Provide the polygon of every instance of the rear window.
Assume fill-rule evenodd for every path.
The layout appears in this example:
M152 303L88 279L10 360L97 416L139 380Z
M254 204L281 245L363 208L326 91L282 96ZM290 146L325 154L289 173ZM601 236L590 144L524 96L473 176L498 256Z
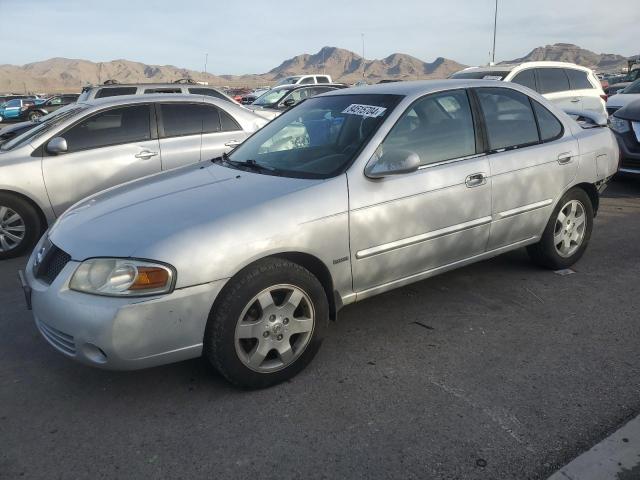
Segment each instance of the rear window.
M134 95L137 91L137 87L109 87L107 88L103 88L99 90L95 96L95 98L102 98L114 96L127 95Z
M571 90L570 89L569 81L564 69L560 68L537 68L538 76L538 87L541 94L558 92Z
M587 76L587 72L581 70L569 69L565 69L565 73L566 73L569 79L570 86L572 90L587 89L593 89L594 87L589 81Z
M474 79L497 80L502 80L511 72L507 71L478 70L473 70L471 71L462 71L454 74L449 78L456 79Z
M189 88L189 93L192 94L209 96L221 99L229 102L234 103L232 99L214 89L204 88Z
M330 83L330 81L328 77L324 76L318 76L317 78L317 82L320 83Z

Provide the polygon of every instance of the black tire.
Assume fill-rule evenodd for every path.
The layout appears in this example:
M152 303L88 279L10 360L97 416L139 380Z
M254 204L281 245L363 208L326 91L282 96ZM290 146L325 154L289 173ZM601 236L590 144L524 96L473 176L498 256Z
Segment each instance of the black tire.
M37 111L33 111L28 114L28 119L31 121L35 121L42 117L43 115L41 112Z
M21 241L11 249L5 250L0 246L0 260L16 257L21 255L32 248L38 242L43 230L43 224L40 216L35 208L27 201L15 195L6 193L0 193L0 207L7 207L15 212L22 218L25 228L24 236Z
M528 246L527 250L530 257L535 263L545 268L556 270L568 268L577 262L582 256L588 245L592 233L594 213L591 200L587 193L582 189L578 187L574 187L565 193L556 206L552 213L542 236L538 243ZM585 218L585 227L582 242L577 250L569 256L561 256L554 243L554 235L556 227L556 222L561 209L572 200L576 200L580 202L584 208Z
M265 388L292 378L309 364L320 348L329 320L329 305L325 291L318 279L306 269L299 265L284 259L273 257L261 260L247 267L230 280L218 297L210 313L204 337L204 356L219 373L236 386L249 389ZM311 301L315 317L314 327L310 338L297 358L293 362L279 370L267 373L255 371L243 363L236 350L235 331L241 314L255 296L273 285L289 284L303 291Z

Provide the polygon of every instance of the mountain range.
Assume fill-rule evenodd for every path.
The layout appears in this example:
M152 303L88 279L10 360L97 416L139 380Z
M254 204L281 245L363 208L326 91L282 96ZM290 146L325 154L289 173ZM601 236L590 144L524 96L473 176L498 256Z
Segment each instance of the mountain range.
M273 84L279 79L292 74L323 73L330 74L335 82L353 83L364 78L370 83L385 79L413 80L444 78L466 66L451 59L439 57L432 62L425 62L408 54L394 53L382 59L369 60L349 50L333 47L325 47L315 54L302 54L284 61L278 66L263 74L233 75L213 75L168 65L163 66L146 64L122 59L105 62L94 62L78 59L56 58L24 65L0 65L0 92L64 92L79 91L83 85L102 83L109 78L122 83L153 82L171 82L181 78L188 78L220 86L253 86ZM587 66L601 72L618 71L627 65L627 57L614 54L598 54L571 44L558 43L534 49L525 56L502 63L544 60L564 61Z

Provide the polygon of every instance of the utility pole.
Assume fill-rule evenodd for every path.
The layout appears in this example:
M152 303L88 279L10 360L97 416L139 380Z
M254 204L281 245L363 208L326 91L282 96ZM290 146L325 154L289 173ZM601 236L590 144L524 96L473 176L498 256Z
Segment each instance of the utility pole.
M364 39L364 33L361 33L362 47L362 58L363 70L362 74L364 80L365 77L365 49L364 44L365 46Z
M493 38L492 59L492 64L495 64L495 60L496 38L497 24L498 4L498 0L495 0L494 24Z

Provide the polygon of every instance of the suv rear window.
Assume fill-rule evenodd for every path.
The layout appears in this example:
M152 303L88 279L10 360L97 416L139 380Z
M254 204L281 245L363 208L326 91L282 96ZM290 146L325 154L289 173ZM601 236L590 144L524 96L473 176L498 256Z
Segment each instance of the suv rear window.
M95 98L102 98L114 96L127 95L134 95L137 91L137 87L106 87L108 88L103 88L99 90L95 96Z
M564 69L560 68L537 68L538 78L538 85L539 93L543 94L570 90L569 81Z
M569 79L570 85L572 90L585 89L593 89L594 87L589 81L587 76L587 72L581 70L571 69L565 69L565 73L566 73Z

